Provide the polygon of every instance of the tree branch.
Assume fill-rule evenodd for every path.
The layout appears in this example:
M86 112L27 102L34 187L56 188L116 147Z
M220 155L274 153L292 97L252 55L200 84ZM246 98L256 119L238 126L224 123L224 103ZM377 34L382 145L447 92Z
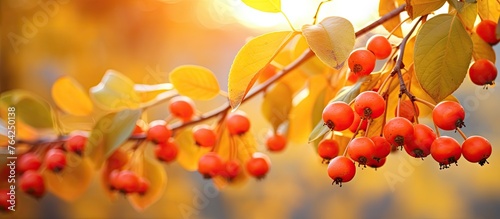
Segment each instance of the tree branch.
M263 84L259 85L249 92L247 96L242 100L242 104L268 88L270 86L311 58L315 56L314 52L307 48L298 58L288 65L283 68L280 72L269 79ZM228 102L208 112L203 114L196 119L185 123L175 123L169 126L173 130L178 130L204 121L221 115L226 115L231 108ZM386 14L367 26L363 28L355 33L356 38L372 30L392 18L397 16L404 11L406 4L404 4L399 7ZM16 143L23 144L35 145L48 144L52 144L64 142L69 136L59 136L58 138L54 139L41 138L34 141L27 141L20 139ZM135 135L129 138L131 140L144 140L146 137L145 133L140 135Z

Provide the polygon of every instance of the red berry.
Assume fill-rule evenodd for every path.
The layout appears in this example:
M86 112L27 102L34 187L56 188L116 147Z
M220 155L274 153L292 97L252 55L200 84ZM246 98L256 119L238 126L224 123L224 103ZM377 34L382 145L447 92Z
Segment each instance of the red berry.
M67 162L66 158L66 154L60 149L53 148L48 150L45 156L45 163L48 169L52 170L54 172L58 172L62 171L65 167Z
M409 141L408 140L404 146L405 151L412 157L420 158L427 157L430 153L431 146L434 141L437 137L436 133L428 126L424 124L415 124L414 127L414 135Z
M29 170L22 174L19 180L19 186L23 192L24 192L36 198L39 198L43 196L45 192L45 187L43 178L41 174L33 170Z
M462 153L465 159L470 162L474 163L478 163L482 166L486 163L488 163L486 159L489 158L492 152L492 147L490 143L486 138L479 136L469 136L462 144Z
M415 120L415 116L417 116L418 118L419 113L419 109L417 105L415 103L415 109L413 103L411 100L403 100L405 101L401 101L399 108L399 117L402 117L408 119L410 122L414 122ZM395 108L395 110L394 114L397 118L397 108Z
M119 148L113 152L108 158L107 161L107 165L108 169L112 170L121 168L122 167L129 162L129 157L125 151Z
M280 134L275 134L275 135L268 137L266 141L266 145L269 151L271 151L276 152L281 151L285 148L287 141L286 137Z
M339 152L339 145L337 141L333 139L323 139L318 145L318 155L326 161L328 161L338 156Z
M231 180L238 176L240 172L240 162L237 160L228 160L228 161L224 163L223 171L221 173L222 176L230 180Z
M265 177L269 170L271 165L267 156L267 155L257 152L247 161L246 165L246 169L249 174L254 177L258 179L261 179Z
M351 158L355 161L359 163L359 165L365 165L365 167L369 159L370 159L374 156L375 150L374 142L369 138L367 137L360 137L352 140L347 146L347 152Z
M355 98L354 107L354 109L358 115L362 117L363 118L369 119L373 119L377 118L383 114L385 110L385 99L376 92L372 91L365 91L361 93Z
M351 71L358 77L369 75L373 70L375 68L376 58L374 54L368 50L366 49L358 49L353 51L352 51L348 58L348 65Z
M10 211L9 207L13 206L9 203L9 200L15 200L15 194L9 195L10 191L7 189L0 189L0 212L10 212Z
M69 137L65 144L67 152L68 151L73 152L81 156L83 152L85 145L87 141L87 137L82 135L71 135L73 136Z
M118 185L119 185L119 176L121 172L120 170L116 169L115 169L111 171L108 176L108 179L111 191L112 190L116 190Z
M350 106L344 102L340 101L334 101L336 102L329 103L324 109L322 113L322 117L325 124L332 130L338 131L342 131L350 127L354 120L354 113Z
M489 60L485 59L480 59L478 60L477 60L470 66L469 71L469 75L472 82L477 85L484 86L489 85L493 85L495 84L494 80L496 79L498 71L494 63Z
M442 136L433 141L431 148L431 154L434 159L439 163L441 169L449 168L450 164L455 163L455 165L461 156L461 148L459 143L453 138L446 136Z
M438 103L433 110L432 114L433 118L433 122L440 128L444 130L454 130L457 128L461 128L465 126L464 122L465 115L465 111L459 103L451 101L443 101Z
M247 132L250 128L250 121L247 116L243 111L235 111L237 112L230 113L227 117L226 122L228 130L231 135L241 135Z
M192 99L188 97L184 96L176 96L171 99L169 103L169 110L173 116L180 119L185 122L187 122L191 120L195 112L195 105Z
M344 156L338 156L334 158L330 161L330 162L327 169L329 177L333 180L332 185L333 183L341 185L342 187L342 183L348 182L352 180L356 172L356 168L354 162L348 158Z
M377 161L378 161L386 157L390 154L391 148L392 148L390 144L384 137L378 136L374 136L370 138L373 141L374 145L374 151L375 151L372 158Z
M205 147L211 147L215 146L217 142L217 138L216 134L213 129L209 126L204 124L205 125L198 125L193 128L193 136L195 141L198 146Z
M383 129L383 134L389 143L395 146L401 146L405 145L408 140L413 137L414 131L413 125L408 119L401 117L394 117L387 122Z
M476 29L476 33L486 42L492 45L493 45L497 44L500 40L498 37L497 39L496 31L497 25L494 21L488 20L483 20L477 25Z
M376 169L382 167L386 162L386 157L385 157L383 158L382 158L378 160L373 159L369 159L366 165L368 166Z
M220 156L214 152L209 152L201 157L198 162L198 172L200 172L204 177L205 178L211 178L216 176L219 175L223 168L223 162Z
M29 170L38 170L41 165L41 161L39 157L35 153L29 152L20 157L18 161L17 168L16 166L17 169L21 174Z
M149 126L150 127L147 133L147 140L152 141L157 144L164 143L172 136L172 132L167 126L165 121L163 120L155 120L150 123Z
M129 170L123 170L125 171L121 171L117 177L115 187L117 189L122 193L126 194L130 193L134 193L138 191L139 187L139 177L136 173Z
M136 124L132 133L132 135L141 135L145 133L145 130L147 130L147 124L143 121L145 120L140 119L136 121Z
M360 116L356 113L355 112L353 122L349 128L350 131L354 133L357 131L358 127L359 127L359 130L366 131L367 125L368 125L368 121L369 120L365 119L362 120ZM358 125L360 125L361 122L361 126Z
M155 150L155 154L158 159L165 162L170 162L176 159L178 152L178 148L177 144L173 138L169 138L169 140L165 143L161 143L156 145Z
M386 37L379 35L373 35L367 42L367 49L373 53L377 59L385 59L389 57L392 51L392 47L390 43L387 39Z
M150 184L149 180L143 177L139 178L139 184L138 188L136 192L140 195L144 195L148 190L150 186Z

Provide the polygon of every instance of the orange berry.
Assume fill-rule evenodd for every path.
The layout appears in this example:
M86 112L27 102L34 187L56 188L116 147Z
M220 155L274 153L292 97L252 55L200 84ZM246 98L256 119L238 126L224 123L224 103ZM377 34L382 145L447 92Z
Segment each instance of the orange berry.
M488 20L483 20L477 25L476 29L476 33L486 42L492 45L493 45L497 44L500 40L498 37L497 39L496 30L497 25L494 21Z
M216 133L214 131L211 127L205 124L201 125L198 125L193 128L193 135L195 142L198 146L205 147L212 147L216 145L217 139Z
M487 85L493 85L495 84L494 80L496 79L498 72L496 67L494 63L486 59L479 59L472 64L469 69L469 76L471 80L474 84L482 86Z
M389 57L392 51L392 47L389 41L384 36L378 35L373 35L367 42L367 49L373 53L377 59L385 59Z
M250 121L247 116L243 111L237 111L230 113L227 117L226 122L228 130L231 135L241 135L247 132L250 128Z
M352 51L348 58L348 65L351 71L359 77L368 75L374 70L376 62L376 58L374 54L370 51L366 49L358 49L353 51Z
M150 123L149 126L150 127L147 133L147 140L153 141L155 144L164 143L172 136L172 131L168 128L165 121L163 120L155 120Z
M344 102L340 101L335 101L328 104L324 109L322 113L322 117L325 124L332 130L338 131L342 131L350 127L354 120L354 112L348 104Z
M275 135L268 137L266 141L266 145L269 151L278 152L276 151L281 151L285 148L287 141L286 137L280 134L275 134Z
M176 96L171 99L169 105L169 110L173 116L180 119L185 122L190 121L192 118L194 114L195 110L195 106L193 101L191 98L184 96Z

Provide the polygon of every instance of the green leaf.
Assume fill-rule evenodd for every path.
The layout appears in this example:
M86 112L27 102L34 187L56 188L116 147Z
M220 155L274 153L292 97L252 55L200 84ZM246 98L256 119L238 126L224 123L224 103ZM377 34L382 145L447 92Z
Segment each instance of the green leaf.
M240 105L247 93L256 81L258 76L259 71L269 63L287 43L290 38L294 35L294 32L288 31L282 31L280 32L274 32L261 35L250 40L239 50L232 64L228 78L228 91L231 108L236 109Z
M293 95L291 91L288 86L282 83L276 83L276 85L269 91L265 93L263 102L261 107L262 113L267 120L272 125L274 130L276 131L280 124L288 120L290 109L291 111Z
M15 118L21 120L28 125L35 128L48 128L52 129L55 128L55 115L51 106L42 98L37 95L27 91L21 90L15 89L17 90L12 90L2 93L0 100L0 106L5 109L9 107L15 107ZM3 118L7 118L7 116L2 115Z
M462 24L456 16L443 14L434 17L427 21L422 27L417 36L415 44L415 69L417 78L425 91L437 102L441 101L455 91L463 81L467 73L472 54L472 41Z
M450 14L455 15L458 11L458 15L463 24L466 28L467 29L471 31L473 30L477 15L478 14L477 9L477 4L475 3L458 2L457 0L449 0L454 3L453 4L456 10L453 10L453 8L451 4L450 7Z
M447 0L406 0L407 4L406 9L411 19L414 19L420 16L428 14L433 12L438 9L442 7L446 1Z
M394 29L393 35L394 35L400 38L403 38L403 34L401 26L400 27L401 20L400 16L395 16L395 17L388 20L382 24L385 29L389 32L390 32ZM400 6L398 0L380 0L378 10L380 18L381 17L386 14Z
M140 118L142 111L140 110L125 110L108 114L99 119L91 132L85 147L85 155L91 158L97 168L99 168L104 160L109 156L122 144L127 140L135 127L136 121Z
M334 16L326 18L316 25L311 25L307 24L302 27L303 34L312 51L318 56L320 60L329 66L337 69L341 68L344 62L348 57L351 51L353 50L355 41L355 34L353 25L346 19L341 17L332 17Z
M497 0L479 0L477 1L478 7L478 13L481 19L483 20L487 20L498 21L500 16L500 5Z
M473 50L472 55L475 61L476 60L483 59L487 59L493 62L494 64L496 61L496 54L491 45L484 41L476 32L472 33L471 37L473 44Z
M260 11L267 12L272 12L274 13L281 12L281 0L243 0L241 1L250 7L251 7Z
M141 102L139 97L135 91L134 86L134 82L126 76L114 70L108 70L103 77L100 83L90 89L90 96L91 98L97 106L105 110L113 111L117 111L125 109L134 109L140 107Z
M213 98L219 94L220 90L219 84L213 72L208 69L204 67L191 65L184 65L176 68L169 73L169 77L170 81L178 91L182 95L187 96L193 99L202 100L209 100Z
M87 93L80 84L80 83L73 78L68 76L65 76L60 78L53 84L51 92L54 102L65 112L72 115L79 116L85 116L90 114L93 110L93 105Z

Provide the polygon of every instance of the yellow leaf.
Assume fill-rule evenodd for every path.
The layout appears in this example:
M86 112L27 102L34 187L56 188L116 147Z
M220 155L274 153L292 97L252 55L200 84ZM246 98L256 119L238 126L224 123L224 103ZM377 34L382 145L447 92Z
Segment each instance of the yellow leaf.
M288 119L289 113L292 106L292 91L288 87L288 86L282 83L276 83L274 87L264 94L264 99L262 103L261 109L262 113L269 123L271 123L274 129L277 130L278 126Z
M142 211L156 202L163 196L167 183L167 176L164 168L159 162L154 159L152 159L148 156L144 156L143 159L139 165L141 166L142 170L142 174L138 173L143 177L146 178L150 183L149 189L147 191L144 195L132 194L127 196L128 200L137 211Z
M228 78L228 89L230 104L233 109L235 109L240 105L248 91L252 87L256 80L258 75L257 73L275 57L286 44L287 41L293 36L293 32L289 31L282 31L280 32L274 32L261 35L250 40L239 50L232 64Z
M114 111L125 109L134 109L139 107L141 102L139 97L134 89L134 85L133 81L124 75L116 71L112 70L108 70L103 77L100 83L90 89L90 96L91 98L97 106L105 110Z
M305 74L310 75L320 74L324 72L327 65L322 62L318 57L319 56L313 56L299 66L299 69L305 73ZM304 35L300 35L300 37L297 41L294 48L293 47L292 59L296 59L300 57L304 52L305 51L310 48L308 44Z
M160 84L152 84L154 85L146 84L136 84L134 85L134 89L138 95L142 103L149 102L154 100L158 97L157 96L163 93L170 91L174 89L174 86L170 83L164 83Z
M496 22L499 20L500 12L500 5L497 0L477 0L478 8L478 13L482 20L491 20Z
M405 47L403 59L403 62L404 66L408 66L413 65L414 61L414 52L416 36L412 36L408 41Z
M309 78L307 82L307 89L303 90L295 97L294 102L298 102L292 109L290 113L290 123L288 137L291 142L300 143L307 143L309 135L312 129L312 112L317 98L321 92L321 91L325 89L327 85L327 79L322 75L316 75Z
M398 28L394 30L393 35L400 38L403 38L403 33L401 28L402 27L398 25L402 22L400 16L396 16L387 21L382 24L385 29L389 32L393 31L393 29L397 27ZM399 1L395 0L380 0L379 4L378 13L379 11L379 16L382 16L386 14L396 8L400 6Z
M260 11L267 12L271 12L275 13L277 12L281 12L281 0L243 0L241 1L250 7L251 7Z
M417 78L424 90L437 102L441 101L455 91L462 83L467 73L472 54L472 40L457 17L452 15L442 14L432 18L425 23L420 30L417 36L415 44L415 70Z
M344 62L348 57L354 47L355 39L355 34L353 25L345 18L337 17L327 17L318 24L314 25L304 25L302 29L304 37L305 37L310 47L322 62L331 67L337 69L341 68Z
M44 170L43 174L46 186L48 191L49 191L58 197L66 201L73 201L80 197L87 189L92 181L94 173L92 168L92 164L88 158L82 158L77 155L73 153L67 153L67 164L63 171L58 173L55 173L47 169Z
M483 59L487 59L493 62L494 64L496 61L496 54L491 45L484 41L476 32L472 33L471 37L473 44L473 50L472 55L475 61L476 60Z
M72 78L73 77L65 76L60 78L53 84L51 93L54 101L58 106L60 108L67 113L77 116L82 116L89 115L93 109L93 105L87 93L79 83L79 82Z
M203 147L197 146L193 137L193 133L190 128L186 128L181 130L174 136L175 140L179 146L179 152L176 160L181 166L190 171L195 171L198 167L198 161L202 155L210 151L210 148Z
M438 9L442 7L446 1L447 0L406 0L407 4L406 9L411 19L414 19L420 16L428 14L433 12Z
M449 10L452 15L458 14L458 15L466 29L470 31L472 31L473 30L477 15L478 15L477 4L475 3L460 2L456 0L452 0L454 1L450 1L454 4L450 4L450 6Z
M208 69L204 67L191 65L186 65L175 68L169 75L170 81L181 95L187 96L193 99L204 100L209 100L213 98L218 95L220 91L219 84L213 72Z

